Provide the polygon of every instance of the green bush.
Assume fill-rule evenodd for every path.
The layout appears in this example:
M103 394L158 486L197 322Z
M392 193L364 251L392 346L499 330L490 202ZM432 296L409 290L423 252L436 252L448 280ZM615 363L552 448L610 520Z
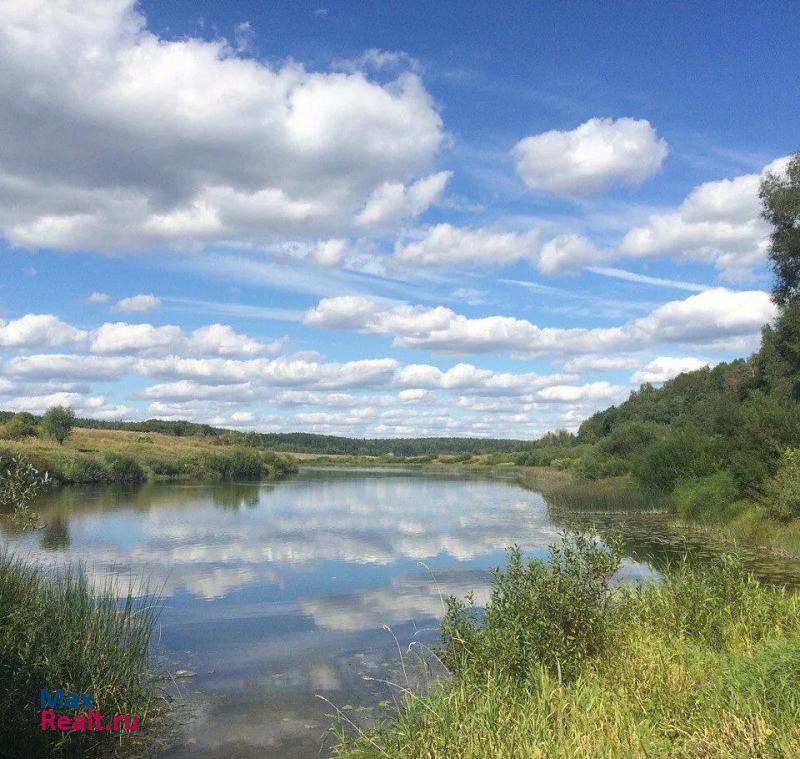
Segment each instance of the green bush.
M110 470L103 462L87 457L76 457L67 463L62 473L63 478L70 483L77 484L107 483L113 481L113 476Z
M548 562L532 559L524 564L519 547L509 550L507 568L493 571L493 588L482 622L478 621L471 597L466 604L452 597L448 601L446 614L442 622L442 660L453 672L483 677L487 672L502 673L515 678L524 678L543 666L567 679L575 675L585 661L603 651L608 642L611 627L609 583L621 564L621 542L613 539L609 548L590 538L580 535L569 538L565 535L560 546L551 546Z
M785 450L780 458L777 473L768 484L766 490L767 507L771 515L776 519L785 523L800 517L800 449L793 448Z
M600 441L599 446L607 455L618 457L633 457L666 434L668 428L664 425L642 420L631 420L616 426L609 435Z
M0 438L15 440L20 440L29 437L34 437L38 435L38 426L35 418L32 414L25 412L17 413L3 425L0 428Z
M731 474L725 471L720 471L701 478L680 481L676 485L672 495L673 506L681 518L702 521L714 521L732 516L732 504L737 501L739 494L734 480Z
M132 458L121 454L113 453L109 453L105 455L104 460L110 473L112 482L123 484L132 484L144 482L147 478L145 473L141 466Z
M651 445L634 463L632 469L634 475L643 486L649 489L666 493L671 491L679 480L704 476L712 473L718 466L717 455L711 440L700 436L698 432L688 429L674 431Z
M621 457L607 454L597 448L588 450L577 462L574 470L577 476L589 480L596 480L601 478L617 476L625 474L629 471L629 464Z

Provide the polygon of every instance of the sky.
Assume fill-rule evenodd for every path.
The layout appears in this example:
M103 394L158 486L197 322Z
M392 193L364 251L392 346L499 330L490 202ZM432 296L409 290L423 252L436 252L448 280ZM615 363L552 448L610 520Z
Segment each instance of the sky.
M767 255L769 229L761 218L757 188L765 172L782 172L788 156L799 148L800 16L796 2L420 3L67 0L5 0L0 15L0 409L39 412L55 404L70 405L79 415L105 419L185 419L245 430L314 432L362 437L465 435L529 439L555 429L575 430L590 413L623 400L644 381L658 385L679 373L747 354L758 348L760 328L775 317Z

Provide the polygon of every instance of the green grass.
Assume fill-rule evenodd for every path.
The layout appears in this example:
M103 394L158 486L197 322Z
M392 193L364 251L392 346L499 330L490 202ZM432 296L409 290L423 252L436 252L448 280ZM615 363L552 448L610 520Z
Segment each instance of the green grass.
M682 562L669 566L663 583L639 588L617 586L608 597L607 642L588 657L570 659L569 676L539 655L530 656L524 671L509 667L501 648L490 648L495 658L474 657L482 665L474 669L467 660L455 668L452 678L421 696L406 690L393 719L371 732L356 731L340 713L336 754L341 759L486 759L606 757L625 759L800 757L800 598L779 588L761 584L729 559L708 568ZM517 609L531 608L528 602L509 607L509 618L493 620L494 627L516 629L515 652L529 645ZM566 611L558 606L534 626L542 630L547 620L558 622ZM534 588L531 597L542 610L547 605ZM529 651L535 655L537 632Z
M199 436L178 437L155 433L142 434L128 431L75 428L62 446L50 439L30 436L20 440L0 440L0 457L22 455L40 470L49 472L57 483L68 484L130 484L147 480L199 480L214 481L244 479L281 479L296 471L296 466L290 457L259 449L227 444L218 439Z
M5 554L0 554L0 735L0 756L29 758L57 756L98 757L142 741L159 705L152 674L149 644L156 621L158 601L147 592L134 596L131 591L121 602L110 583L93 591L83 571L74 570L58 575ZM139 715L139 732L121 740L118 734L99 732L65 733L41 730L39 695L42 688L94 694L94 707L106 717L116 714ZM57 712L73 715L84 711Z

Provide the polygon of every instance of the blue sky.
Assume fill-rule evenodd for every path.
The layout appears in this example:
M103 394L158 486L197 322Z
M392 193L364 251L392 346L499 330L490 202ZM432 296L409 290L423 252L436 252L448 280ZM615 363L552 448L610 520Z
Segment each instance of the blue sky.
M797 144L800 23L793 3L440 3L214 3L51 0L39 3L10 1L0 9L0 152L0 408L37 411L64 402L85 415L107 418L185 418L248 429L301 430L353 435L491 435L528 438L562 426L573 430L591 412L623 399L642 381L660 383L679 372L745 354L757 347L760 326L774 316L766 257L767 229L759 217L757 191L763 171L779 171Z

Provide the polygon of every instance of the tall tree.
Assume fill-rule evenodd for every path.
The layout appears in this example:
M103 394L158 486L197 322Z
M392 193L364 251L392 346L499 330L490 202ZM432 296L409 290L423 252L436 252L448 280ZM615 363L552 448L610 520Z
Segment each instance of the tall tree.
M800 152L796 152L791 158L784 173L768 172L762 182L759 192L763 207L762 215L772 226L769 251L769 256L776 279L772 294L775 302L781 306L800 303Z

